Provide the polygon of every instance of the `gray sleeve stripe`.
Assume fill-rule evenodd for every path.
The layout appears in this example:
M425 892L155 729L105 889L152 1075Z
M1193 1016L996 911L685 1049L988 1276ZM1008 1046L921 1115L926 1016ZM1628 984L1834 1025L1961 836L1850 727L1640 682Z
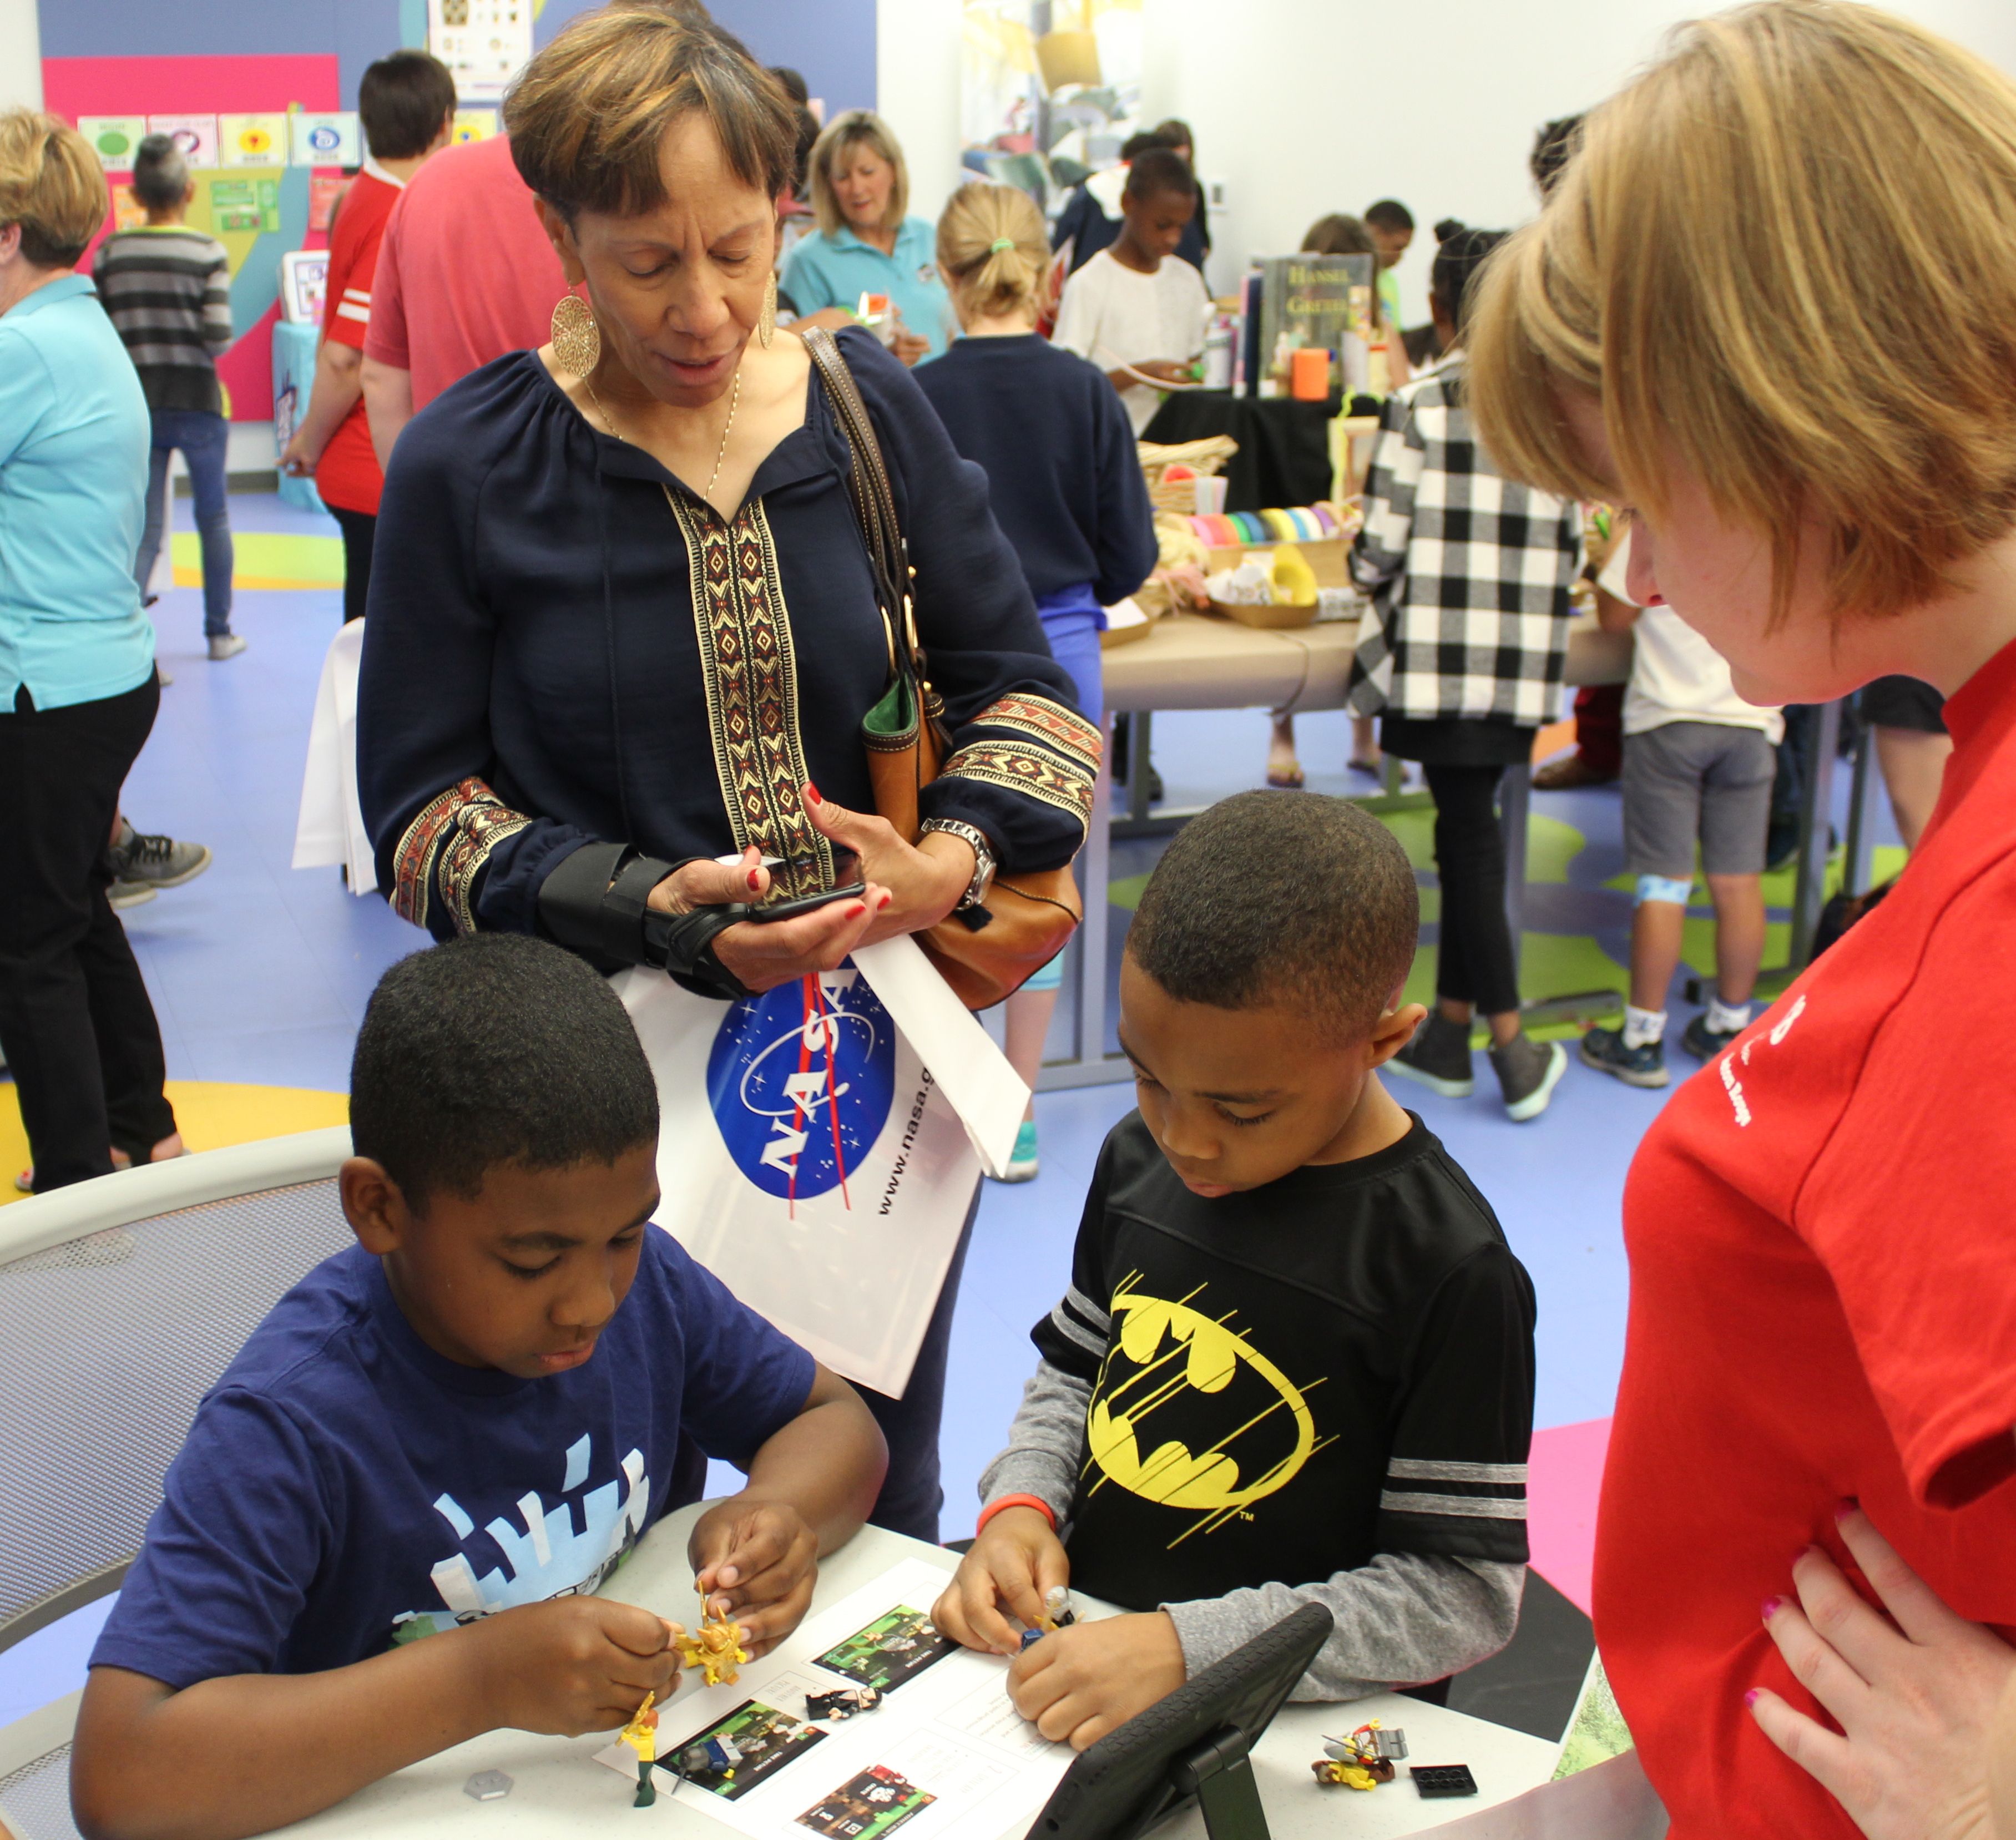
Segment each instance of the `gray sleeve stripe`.
M1380 1505L1383 1512L1428 1514L1456 1518L1478 1518L1525 1521L1527 1510L1524 1500L1387 1491L1382 1492Z
M1107 1351L1107 1338L1080 1323L1062 1305L1052 1312L1050 1320L1052 1326L1058 1334L1071 1344L1096 1359L1103 1359Z
M1391 1479L1455 1482L1525 1485L1528 1479L1527 1464L1496 1464L1395 1458L1389 1462L1388 1475Z
M1110 1328L1111 1317L1106 1309L1073 1285L1067 1289L1064 1303L1067 1307L1083 1319L1087 1325L1094 1328L1103 1334Z

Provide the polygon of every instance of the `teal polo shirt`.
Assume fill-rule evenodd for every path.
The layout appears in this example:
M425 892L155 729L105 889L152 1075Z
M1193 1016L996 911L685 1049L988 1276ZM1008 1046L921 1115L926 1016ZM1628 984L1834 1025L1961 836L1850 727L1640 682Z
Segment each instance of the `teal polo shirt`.
M931 340L925 362L941 354L956 329L949 295L935 268L935 227L927 219L910 216L899 227L892 254L885 254L844 227L831 236L817 232L801 239L785 257L779 284L804 315L833 306L854 311L862 293L887 294L901 312L905 329Z
M150 419L139 378L88 277L70 274L43 286L0 315L0 713L11 712L23 682L39 710L110 698L137 688L154 668L155 639L133 574L142 529L149 459Z

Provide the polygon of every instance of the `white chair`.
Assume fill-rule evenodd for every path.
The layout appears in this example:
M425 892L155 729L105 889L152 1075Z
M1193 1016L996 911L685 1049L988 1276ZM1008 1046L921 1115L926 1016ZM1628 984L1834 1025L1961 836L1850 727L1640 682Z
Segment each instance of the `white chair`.
M336 1127L194 1155L77 1185L0 1209L0 1652L121 1585L200 1402L274 1303L317 1264L352 1241L337 1200L335 1174L351 1150L347 1127ZM0 1731L0 1824L23 1840L77 1840L69 1806L67 1767L79 1694L70 1694Z

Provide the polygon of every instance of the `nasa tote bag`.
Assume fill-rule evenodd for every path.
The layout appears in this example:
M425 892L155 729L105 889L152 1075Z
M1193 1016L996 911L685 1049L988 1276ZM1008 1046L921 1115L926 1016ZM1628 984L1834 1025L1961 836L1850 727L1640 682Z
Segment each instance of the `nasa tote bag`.
M1027 1089L911 940L898 938L861 950L840 970L796 980L761 996L727 1003L689 993L657 970L634 968L614 978L656 1075L661 1108L658 1171L664 1197L655 1219L744 1302L849 1380L892 1397L903 1392L983 1168L1004 1165L1027 1100Z

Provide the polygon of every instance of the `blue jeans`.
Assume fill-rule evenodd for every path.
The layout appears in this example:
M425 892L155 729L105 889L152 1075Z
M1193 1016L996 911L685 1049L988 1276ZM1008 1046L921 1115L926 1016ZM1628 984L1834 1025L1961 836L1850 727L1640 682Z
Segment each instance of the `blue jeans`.
M163 487L175 449L183 452L191 478L201 550L207 638L229 633L234 554L226 498L226 455L229 426L222 415L203 411L157 409L152 412L152 443L146 519L135 572L143 594L156 562L163 535Z

